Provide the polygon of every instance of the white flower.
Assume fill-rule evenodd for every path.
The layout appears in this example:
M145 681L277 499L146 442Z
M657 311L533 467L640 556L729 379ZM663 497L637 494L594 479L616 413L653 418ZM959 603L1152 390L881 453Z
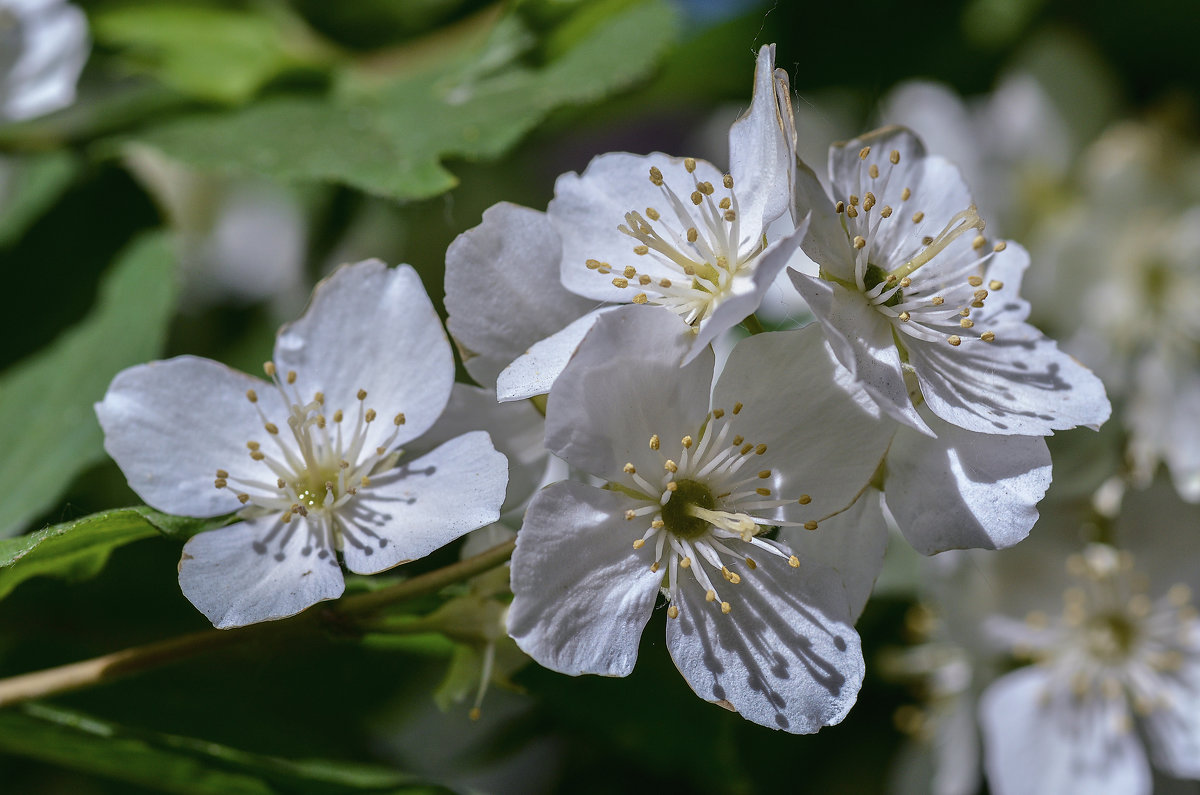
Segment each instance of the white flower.
M763 535L773 527L791 525L822 532L821 523L851 505L878 466L894 426L887 418L873 416L833 383L833 364L816 329L756 335L739 344L713 388L713 352L706 350L681 367L692 345L681 321L664 310L624 307L599 319L549 393L546 446L573 466L609 482L603 489L569 480L546 487L531 501L512 561L513 598L508 629L521 648L546 667L568 674L627 675L633 668L640 635L660 592L669 600L667 645L676 664L698 696L734 709L755 723L805 734L842 719L855 700L864 670L843 579L855 593L876 577L878 561L864 561L838 573L816 554L802 556Z
M1025 321L1030 309L1017 293L1029 257L1019 246L987 240L982 233L984 225L956 168L941 158L926 156L922 143L906 129L888 128L830 148L830 177L834 199L829 199L810 170L798 170L797 190L813 213L804 251L821 266L820 279L792 272L793 281L827 331L837 357L892 415L920 431L930 432L916 410L905 381L906 369L915 375L923 402L940 418L968 430L994 434L1043 435L1080 425L1097 427L1111 412L1100 381Z
M1155 582L1136 570L1137 562L1131 553L1094 543L1068 559L1067 569L1076 582L1064 592L1062 617L1051 619L1041 612L1031 613L1025 623L999 619L991 626L1022 655L1032 657L1038 664L1001 677L986 690L979 704L985 743L985 762L991 788L999 794L1150 793L1152 784L1149 762L1177 778L1200 778L1200 621L1191 603L1191 588L1184 583Z
M74 101L76 82L87 58L90 46L85 15L78 7L59 0L0 0L0 121L29 119L68 106Z
M479 382L495 381L500 400L514 400L546 393L598 316L619 303L664 305L683 317L695 332L692 356L754 311L772 282L798 247L804 230L795 226L791 214L795 139L786 72L774 69L774 46L759 51L752 106L729 130L731 170L726 174L700 159L614 153L597 156L582 175L562 174L546 215L504 203L488 210L481 225L459 237L447 253L447 303L450 331L464 350L465 364ZM768 244L767 228L779 220L788 232Z
M339 597L344 587L339 556L349 570L368 575L417 558L498 517L506 482L506 464L483 431L461 435L415 460L396 467L399 448L432 426L449 398L454 370L449 344L416 272L406 265L391 271L376 260L343 267L318 287L306 314L280 331L273 360L265 365L270 384L204 359L185 356L132 368L119 374L96 407L108 450L140 497L159 510L191 516L216 516L238 510L243 522L195 536L186 543L179 568L182 592L219 628L290 616L321 600Z
M768 245L767 230L776 219L792 217L795 140L787 72L774 69L774 45L766 45L759 51L752 108L732 125L729 135L730 167L728 174L701 159L669 157L660 153L643 156L615 152L595 158L581 176L570 172L559 177L547 212L563 239L562 279L568 290L601 301L648 303L668 307L698 331L691 356L756 310L766 291L800 244L804 223Z

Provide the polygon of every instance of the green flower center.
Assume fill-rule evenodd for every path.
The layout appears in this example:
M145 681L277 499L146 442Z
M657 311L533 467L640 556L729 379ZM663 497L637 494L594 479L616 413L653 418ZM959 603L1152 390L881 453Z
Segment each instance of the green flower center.
M707 520L694 516L690 510L693 506L709 511L715 509L716 501L711 491L704 484L691 480L679 480L676 489L662 509L661 515L665 528L675 536L687 540L691 540L701 537L711 525Z
M869 291L888 280L889 273L877 265L868 264L864 276L864 284L867 291ZM903 289L897 289L895 293L882 304L888 307L893 307L899 304L903 301Z

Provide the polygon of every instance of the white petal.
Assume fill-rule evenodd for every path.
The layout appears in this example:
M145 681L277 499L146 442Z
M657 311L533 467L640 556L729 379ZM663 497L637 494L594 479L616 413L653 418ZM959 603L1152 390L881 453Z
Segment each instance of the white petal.
M538 341L552 335L595 306L595 302L568 292L560 282L561 242L552 222L544 213L502 201L484 211L481 224L459 235L446 251L445 304L448 315L447 327L463 353L464 366L474 379L487 388L495 384L500 371Z
M1096 429L1111 415L1111 408L1102 383L1096 376L1029 325L999 328L994 343L968 340L956 347L943 342L912 342L908 352L928 407L940 418L965 429L989 434L1044 435L1082 425Z
M865 672L859 637L853 628L840 579L835 571L802 561L796 570L774 555L757 554L757 568L742 567L740 584L726 586L720 596L731 604L729 615L705 599L705 591L693 577L681 578L678 601L679 617L667 621L667 645L677 666L694 691L705 700L724 703L753 723L798 734L814 733L822 727L840 722L854 704Z
M891 416L923 433L932 434L912 404L904 378L898 350L895 345L891 324L865 300L862 294L833 283L789 270L792 281L824 328L830 344L839 361Z
M529 400L498 404L493 394L487 389L456 383L446 409L432 429L405 449L406 455L413 456L420 455L451 439L473 430L487 431L496 450L503 454L508 461L509 477L506 500L502 512L515 508L528 499L542 483L548 467L548 454L544 445L545 418Z
M692 205L688 198L697 180L720 186L724 175L709 163L697 160L694 174L686 170L683 158L673 158L660 153L642 156L625 153L608 153L594 158L581 176L572 172L561 175L555 184L555 197L546 209L562 238L563 250L561 277L566 288L580 295L602 301L629 302L632 298L631 290L614 287L611 276L586 267L589 258L609 263L617 275L630 265L656 280L664 278L680 279L679 271L657 263L653 255L639 256L632 251L640 242L618 231L628 212L635 211L644 215L647 208L657 208L665 222L682 234L685 230L660 188L652 184L649 177L651 167L660 168L666 186L679 195L691 213ZM745 225L743 238L760 235L763 230Z
M800 557L818 566L832 568L841 575L849 604L850 620L857 620L865 606L882 567L889 536L888 527L881 508L881 495L877 490L869 488L848 510L822 522L815 532L796 527L784 527L780 529L780 538Z
M796 255L809 227L806 217L794 231L769 245L758 258L750 275L735 277L730 294L719 303L711 316L700 325L688 359L696 355L720 335L740 323L743 319L757 311L764 297L782 270Z
M406 264L390 270L378 260L371 260L341 267L316 287L309 307L301 318L281 329L275 348L275 362L281 374L293 369L298 373L295 388L301 397L309 400L316 391L324 392L329 414L341 408L351 422L360 408L355 394L361 389L368 391L365 407L375 409L380 418L367 435L367 448L380 444L395 428L391 419L400 412L407 418L395 443L400 445L429 429L447 403L454 377L453 355L440 321L416 271Z
M707 413L714 358L709 349L685 366L679 366L691 345L691 331L681 319L666 309L630 305L608 312L597 322L551 390L547 406L546 447L575 467L610 480L625 479L621 468L628 462L641 463L651 452L648 446L651 435L658 435L664 445L677 447L683 436L696 433ZM654 453L655 460L661 467L661 459Z
M0 77L0 117L15 120L34 118L70 105L74 101L77 81L88 56L90 45L86 16L82 10L71 3L61 2L9 3L6 10L16 16L16 42L5 41L5 47L15 46L15 63L6 56L0 63L11 64ZM5 38L10 39L10 28Z
M980 719L984 737L986 770L990 787L996 795L1134 795L1151 792L1150 771L1140 740L1130 729L1121 730L1117 702L1095 699L1080 706L1064 682L1052 682L1046 670L1028 667L1000 678L985 691L980 701Z
M565 480L540 491L530 504L512 559L511 581L514 596L508 615L508 632L521 648L544 667L570 675L589 673L623 677L633 671L640 637L654 605L663 574L650 571L648 555L631 547L638 534L622 514L634 504L624 495Z
M370 487L360 490L358 498L349 502L338 514L347 529L344 539L343 558L348 569L361 574L372 574L427 555L470 531L498 520L507 482L507 463L504 456L495 450L486 432L476 431L456 437L411 462L403 462L398 469L372 476Z
M613 307L606 307L586 313L557 332L534 344L503 369L496 381L497 398L501 401L519 400L547 393L574 353L579 344L600 316Z
M1051 483L1051 458L1044 440L1039 437L982 435L960 429L926 413L925 418L938 436L932 439L903 428L899 430L888 454L885 484L887 505L906 539L919 551L928 555L951 549L975 548L1004 549L1026 538L1038 517L1037 505Z
M746 113L731 125L729 136L730 170L739 202L738 213L743 223L763 229L792 208L792 173L795 167L795 132L790 101L790 87L787 72L775 69L775 44L761 46L757 57L752 105Z
M830 276L848 282L854 279L855 263L850 241L840 219L833 209L834 202L830 199L813 171L803 162L798 162L796 178L797 210L798 215L810 214L809 232L803 243L804 252Z
M305 519L297 518L271 536L272 528L278 528L277 516L270 516L195 535L185 544L179 566L179 582L184 595L218 628L230 628L292 616L320 601L337 598L343 593L344 581L336 556L325 549L312 546Z
M188 355L125 369L114 378L103 400L94 406L105 437L105 449L125 474L131 488L149 505L165 512L193 516L214 516L240 509L235 489L215 489L216 471L221 468L237 476L274 481L274 475L248 457L247 441L266 442L268 436L253 405L246 398L247 389L256 389L262 409L278 423L287 415L276 390L263 382L210 360Z
M1200 623L1193 621L1187 631L1192 636L1191 652L1181 670L1175 675L1161 676L1166 690L1161 693L1167 704L1154 710L1142 721L1155 767L1179 778L1200 779L1200 654L1200 640L1196 640Z
M718 380L713 396L713 407L725 409L731 433L744 437L746 443L767 445L766 451L756 458L752 468L772 472L761 484L772 489L771 499L788 499L794 503L779 509L779 517L794 521L816 520L849 506L871 479L882 460L897 425L888 418L865 411L855 399L835 384L835 363L827 350L820 328L814 325L799 330L759 334L742 340L734 350ZM806 493L812 500L804 505L794 502ZM744 405L735 417L731 412L738 402ZM764 510L757 515L777 515Z

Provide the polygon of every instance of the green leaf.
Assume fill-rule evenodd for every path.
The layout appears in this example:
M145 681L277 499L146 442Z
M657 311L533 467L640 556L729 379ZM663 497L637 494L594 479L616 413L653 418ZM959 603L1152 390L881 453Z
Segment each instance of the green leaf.
M21 582L38 575L55 576L71 580L80 580L95 576L105 565L112 551L118 547L146 538L161 535L183 541L193 535L229 524L233 516L202 519L167 515L145 506L101 512L14 538L0 540L0 599L4 598Z
M382 766L323 760L293 760L250 753L208 741L129 728L70 710L31 702L16 709L0 711L0 750L168 793L184 795L265 795L273 793L393 793L417 791L418 784L410 775Z
M78 163L70 153L60 151L7 160L0 162L0 247L11 245L58 199L71 183L78 169Z
M501 18L484 42L468 42L457 56L388 82L368 82L333 99L275 98L236 112L187 118L142 133L137 139L197 167L236 172L259 172L278 179L338 181L375 194L403 199L426 198L454 187L457 179L441 165L444 158L491 159L501 155L556 108L592 102L634 83L650 70L675 35L675 15L666 0L624 0L584 5L560 25L547 61L534 67L520 60L536 42L515 14Z
M134 69L152 74L164 83L198 98L225 103L241 103L247 101L268 81L290 68L304 63L283 27L273 19L253 11L173 4L127 5L99 11L92 16L92 29L99 42L121 49L125 59Z
M90 578L102 569L113 549L138 540L157 535L159 530L137 509L120 509L92 515L15 538L0 540L0 599L4 598L21 582L38 575L51 575L73 580Z
M124 251L102 285L96 305L88 317L43 350L0 375L0 415L6 419L0 427L0 483L5 483L5 497L0 506L0 537L13 535L39 514L51 507L77 474L104 458L102 435L91 406L103 396L111 379L122 369L157 356L161 349L177 292L172 254L167 238L159 233L142 236Z

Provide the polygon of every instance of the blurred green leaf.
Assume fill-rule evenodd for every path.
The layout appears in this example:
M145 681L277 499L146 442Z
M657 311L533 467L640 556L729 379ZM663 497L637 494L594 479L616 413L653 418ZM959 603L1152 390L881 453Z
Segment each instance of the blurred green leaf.
M0 161L0 248L12 244L58 199L70 184L78 171L78 163L72 155L66 152L52 152Z
M99 42L121 49L124 58L134 69L152 74L164 83L201 99L235 104L247 101L268 81L290 68L305 64L297 45L305 40L297 36L295 45L280 21L254 11L174 4L120 6L99 11L92 17L92 28Z
M6 483L6 496L0 511L0 537L12 535L55 502L76 475L103 458L102 434L93 412L93 403L102 398L110 381L121 369L152 358L160 352L177 293L173 257L167 237L158 233L140 237L123 252L103 283L94 309L84 321L66 332L50 346L0 375L0 414L6 418L0 429L0 482Z
M503 154L556 107L591 102L634 83L651 69L675 35L675 15L666 0L630 0L586 5L563 23L564 39L552 39L566 48L536 67L518 60L533 42L515 15L504 16L484 41L465 42L459 55L392 81L365 87L359 93L330 100L279 97L236 112L187 118L145 132L136 139L195 166L225 171L258 172L280 179L331 180L381 195L405 199L431 197L454 187L457 179L440 164L443 158L491 159Z
M186 795L254 795L274 793L410 793L433 788L419 787L410 775L382 766L323 760L294 760L254 754L207 741L134 729L49 705L32 703L0 712L0 750L164 792Z

